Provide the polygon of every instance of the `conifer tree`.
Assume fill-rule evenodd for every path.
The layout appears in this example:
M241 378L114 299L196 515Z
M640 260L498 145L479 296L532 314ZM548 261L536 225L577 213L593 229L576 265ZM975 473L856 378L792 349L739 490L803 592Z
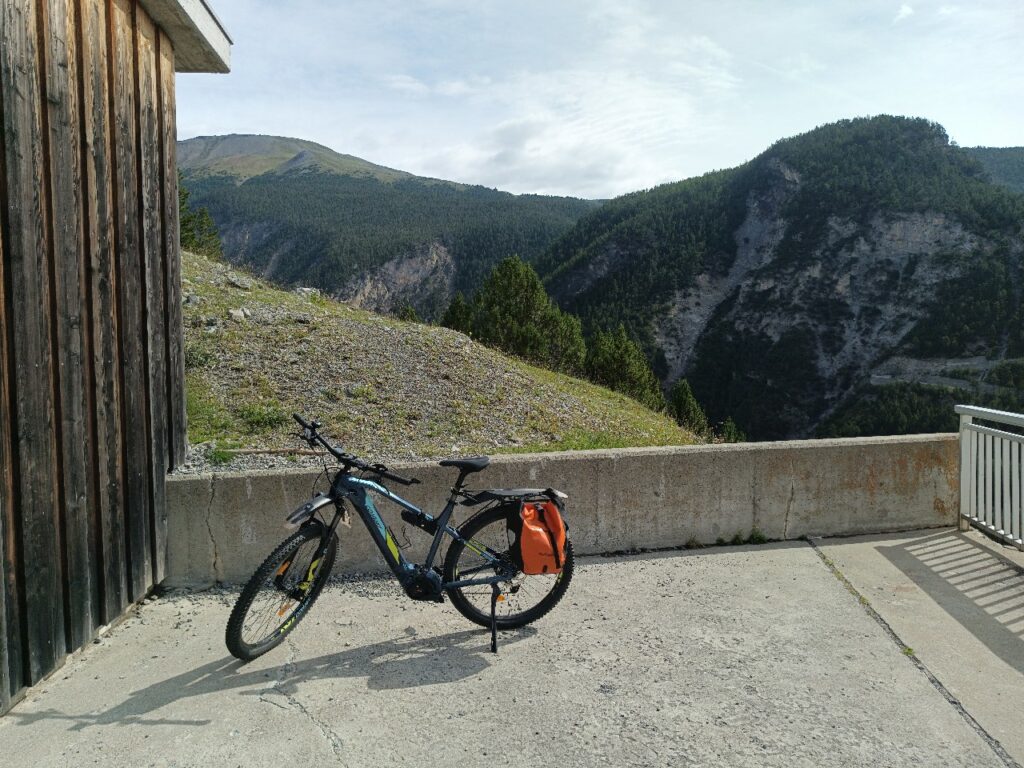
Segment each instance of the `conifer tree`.
M720 429L719 436L723 442L732 443L746 442L747 438L745 433L741 431L731 417L728 417L722 425Z
M562 312L550 299L534 269L516 256L511 256L496 265L470 305L458 293L442 319L442 325L471 334L480 342L537 363L550 369L571 373L582 372L586 351L580 319Z
M423 322L421 318L413 305L407 302L398 310L397 318L404 321L421 323Z
M658 380L640 346L627 335L624 326L620 325L615 331L597 330L588 345L585 369L588 377L594 382L623 393L656 410L662 410L667 405Z
M680 378L672 387L669 398L670 409L677 422L689 429L699 436L703 436L708 433L709 427L706 415L694 395L691 387L685 378Z
M207 257L219 260L223 257L222 243L216 226L206 207L194 209L189 202L190 194L183 182L181 173L179 170L178 179L180 241L181 248Z
M448 328L464 333L468 335L472 333L473 315L473 311L471 306L466 300L462 293L458 292L453 299L441 320L441 325Z

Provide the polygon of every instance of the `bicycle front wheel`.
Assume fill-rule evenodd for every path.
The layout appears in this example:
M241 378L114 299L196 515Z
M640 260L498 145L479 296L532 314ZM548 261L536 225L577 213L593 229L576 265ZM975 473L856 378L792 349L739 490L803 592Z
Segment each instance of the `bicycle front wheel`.
M468 547L457 539L451 543L444 562L444 582L452 582L462 579L485 578L497 574L495 567L474 550L483 549L506 563L511 563L515 534L510 524L511 516L520 514L517 507L498 507L482 512L469 520L459 530L460 536L473 546ZM563 569L557 574L526 575L519 572L512 578L499 584L501 598L496 607L495 617L498 629L511 629L524 626L546 615L565 594L574 573L574 559L571 544L567 539ZM486 627L490 626L492 587L487 584L446 590L452 605L470 621Z
M232 655L244 661L252 660L277 646L295 628L319 595L331 573L337 551L338 539L333 533L322 557L316 557L325 528L319 525L304 525L276 548L259 567L243 589L231 613L226 630L226 645Z

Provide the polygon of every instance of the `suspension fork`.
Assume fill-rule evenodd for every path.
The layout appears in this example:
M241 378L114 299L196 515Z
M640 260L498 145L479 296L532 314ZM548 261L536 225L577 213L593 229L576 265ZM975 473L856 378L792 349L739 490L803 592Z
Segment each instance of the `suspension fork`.
M326 552L330 541L343 517L343 509L340 501L336 503L336 510L331 522L325 527L321 521L315 521L322 530L318 546L310 562L309 570L301 584L307 588L311 585ZM281 581L291 566L290 560L278 571L277 578L278 587L282 586Z

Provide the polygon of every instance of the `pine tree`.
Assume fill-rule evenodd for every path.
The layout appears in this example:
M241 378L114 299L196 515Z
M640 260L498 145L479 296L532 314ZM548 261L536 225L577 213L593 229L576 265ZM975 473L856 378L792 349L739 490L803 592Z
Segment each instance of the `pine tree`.
M553 311L547 314L543 322L543 329L548 341L548 347L546 367L573 374L579 374L583 372L586 355L586 346L582 331L582 325L580 319L574 315L560 311L552 306Z
M562 312L550 299L534 269L515 255L505 259L495 267L476 295L470 309L472 336L481 342L555 370L576 373L582 369L585 356L585 347L580 320ZM466 313L460 306L453 306L446 315L446 321L461 322Z
M694 395L691 387L685 378L681 378L672 387L669 398L670 410L679 424L686 427L699 436L703 436L708 433L709 427L706 415Z
M448 328L464 333L468 335L472 333L473 321L473 309L470 304L466 301L462 293L458 292L453 299L441 320L441 325Z
M659 382L640 346L627 335L624 326L620 325L617 330L609 332L598 330L591 339L588 345L585 367L586 375L594 382L623 393L656 410L664 410L666 403Z
M423 321L412 304L407 302L401 307L397 313L397 318L404 321L422 323Z
M731 417L728 417L722 425L719 432L719 436L722 441L728 443L733 443L746 442L747 438L745 433L741 431Z
M178 186L179 208L180 242L181 248L207 257L220 260L223 256L222 245L218 230L205 206L194 210L189 202L190 194L183 182L181 173L179 170Z

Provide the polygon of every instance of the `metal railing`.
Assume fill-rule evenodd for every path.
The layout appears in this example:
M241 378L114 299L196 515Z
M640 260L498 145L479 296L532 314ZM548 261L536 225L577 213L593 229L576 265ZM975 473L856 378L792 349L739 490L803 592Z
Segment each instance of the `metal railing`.
M954 410L960 415L960 514L961 528L965 531L971 524L1003 542L1024 550L1024 469L1022 462L1024 450L1024 415L958 404Z

